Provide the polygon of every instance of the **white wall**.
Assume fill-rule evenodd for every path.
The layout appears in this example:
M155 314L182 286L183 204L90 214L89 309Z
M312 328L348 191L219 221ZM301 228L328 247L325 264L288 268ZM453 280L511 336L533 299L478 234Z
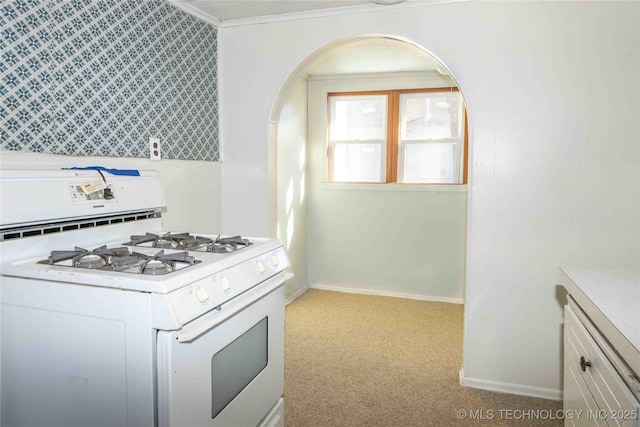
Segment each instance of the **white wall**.
M636 2L465 2L391 9L385 13L372 13L220 28L220 86L225 159L223 166L223 228L268 232L267 151L268 123L274 100L290 73L309 56L338 38L367 33L383 33L403 36L434 52L452 71L465 97L470 115L471 139L467 270L465 308L464 382L477 386L560 398L561 378L561 301L556 297L559 265L637 266L640 258L640 155L639 150L640 36L638 22L640 4Z
M308 212L307 164L307 79L299 79L291 89L286 98L279 117L277 132L277 235L283 243L292 264L290 269L295 276L286 282L286 297L289 302L308 288L308 265L307 261L308 231L307 216Z
M465 245L466 193L464 186L458 190L442 188L422 189L395 185L388 189L377 189L372 186L321 184L313 182L316 186L310 199L309 262L309 282L311 287L324 289L459 303L463 302Z
M401 73L354 76L325 76L309 79L309 282L311 287L351 292L356 292L460 303L463 299L466 238L466 185L452 185L352 184L326 183L327 157L327 96L329 92L444 87L456 86L451 80L433 73Z
M152 161L139 158L109 157L78 156L26 153L3 151L0 154L0 169L59 169L65 167L105 166L109 168L132 169L152 169L158 172L165 197L166 207L162 213L163 228L168 231L219 234L221 227L221 213L220 204L221 192L220 163L214 162L173 160Z

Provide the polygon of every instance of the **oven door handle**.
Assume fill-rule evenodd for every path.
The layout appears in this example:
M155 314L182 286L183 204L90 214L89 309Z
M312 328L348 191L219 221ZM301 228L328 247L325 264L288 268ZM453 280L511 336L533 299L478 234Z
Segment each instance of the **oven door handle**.
M247 291L247 293L235 298L240 300L224 304L220 306L220 311L216 310L210 318L204 317L201 322L196 321L194 325L187 325L176 337L179 343L190 343L205 333L269 294L284 285L286 281L293 277L293 273L280 273L264 282L252 290Z

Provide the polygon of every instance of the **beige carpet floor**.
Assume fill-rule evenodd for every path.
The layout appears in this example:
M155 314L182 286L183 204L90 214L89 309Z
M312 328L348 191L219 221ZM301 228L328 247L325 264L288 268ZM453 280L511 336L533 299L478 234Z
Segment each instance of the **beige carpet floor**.
M397 298L352 294L311 289L287 306L285 326L285 427L407 427L469 425L514 426L562 426L562 402L471 389L459 385L459 371L462 365L463 305Z

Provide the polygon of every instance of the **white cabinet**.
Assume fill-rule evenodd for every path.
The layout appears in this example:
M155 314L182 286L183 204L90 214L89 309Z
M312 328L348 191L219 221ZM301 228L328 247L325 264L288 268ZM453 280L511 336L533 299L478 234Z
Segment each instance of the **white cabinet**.
M564 339L564 394L565 426L610 426L639 427L640 402L636 396L640 393L635 375L610 345L606 339L570 296L569 303L565 308Z

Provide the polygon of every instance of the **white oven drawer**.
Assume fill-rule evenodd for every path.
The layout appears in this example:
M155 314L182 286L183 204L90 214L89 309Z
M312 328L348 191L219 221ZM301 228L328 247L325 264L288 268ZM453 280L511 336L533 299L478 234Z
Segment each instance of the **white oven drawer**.
M567 421L567 425L585 426L590 425L637 427L640 404L618 373L594 340L571 307L565 305L565 353L564 357L565 391L565 409L584 410L579 417ZM580 393L584 400L580 401Z

